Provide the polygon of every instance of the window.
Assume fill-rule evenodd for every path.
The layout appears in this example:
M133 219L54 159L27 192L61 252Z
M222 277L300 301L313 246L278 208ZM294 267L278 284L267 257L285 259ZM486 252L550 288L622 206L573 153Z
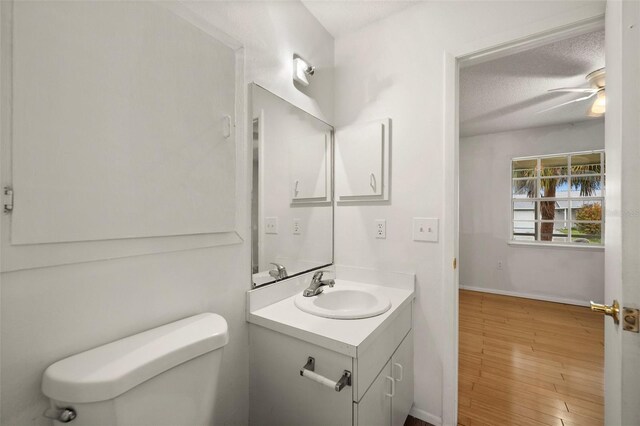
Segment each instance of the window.
M511 204L512 215L511 240L521 242L536 242L552 244L591 245L602 245L604 240L604 216L605 171L603 150L535 157L517 158L512 160L512 181Z

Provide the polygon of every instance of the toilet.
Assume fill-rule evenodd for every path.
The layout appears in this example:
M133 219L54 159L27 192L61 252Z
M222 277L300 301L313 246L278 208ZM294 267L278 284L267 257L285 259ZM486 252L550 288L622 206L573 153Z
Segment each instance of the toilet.
M43 376L42 391L51 400L51 407L45 412L45 416L54 419L54 425L69 424L76 426L144 426L209 425L213 424L216 394L223 349L228 342L228 328L226 320L220 314L204 313L162 326L77 354L57 362L47 368Z

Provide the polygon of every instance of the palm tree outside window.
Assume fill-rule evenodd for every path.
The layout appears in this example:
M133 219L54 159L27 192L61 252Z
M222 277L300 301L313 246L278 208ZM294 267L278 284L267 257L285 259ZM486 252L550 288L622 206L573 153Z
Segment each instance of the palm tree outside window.
M602 245L604 240L604 203L605 181L604 151L593 151L530 157L513 158L512 163L512 191L511 200L512 220L511 241L555 244L590 245Z

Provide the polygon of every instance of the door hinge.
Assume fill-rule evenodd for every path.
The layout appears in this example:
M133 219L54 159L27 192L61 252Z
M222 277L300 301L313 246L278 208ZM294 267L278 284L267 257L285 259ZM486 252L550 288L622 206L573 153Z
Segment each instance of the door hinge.
M13 190L10 186L5 186L3 190L3 207L4 213L10 213L13 209Z
M622 312L623 324L623 330L632 332L639 333L639 310L632 308L628 308L624 307Z
M457 267L457 258L454 258L453 261L453 269L455 270Z

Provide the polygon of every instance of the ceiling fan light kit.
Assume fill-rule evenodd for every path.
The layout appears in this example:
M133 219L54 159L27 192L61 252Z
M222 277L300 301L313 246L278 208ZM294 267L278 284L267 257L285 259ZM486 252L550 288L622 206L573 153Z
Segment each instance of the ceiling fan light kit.
M604 115L606 110L606 97L604 89L599 90L596 99L587 111L587 115L591 117L600 117Z

